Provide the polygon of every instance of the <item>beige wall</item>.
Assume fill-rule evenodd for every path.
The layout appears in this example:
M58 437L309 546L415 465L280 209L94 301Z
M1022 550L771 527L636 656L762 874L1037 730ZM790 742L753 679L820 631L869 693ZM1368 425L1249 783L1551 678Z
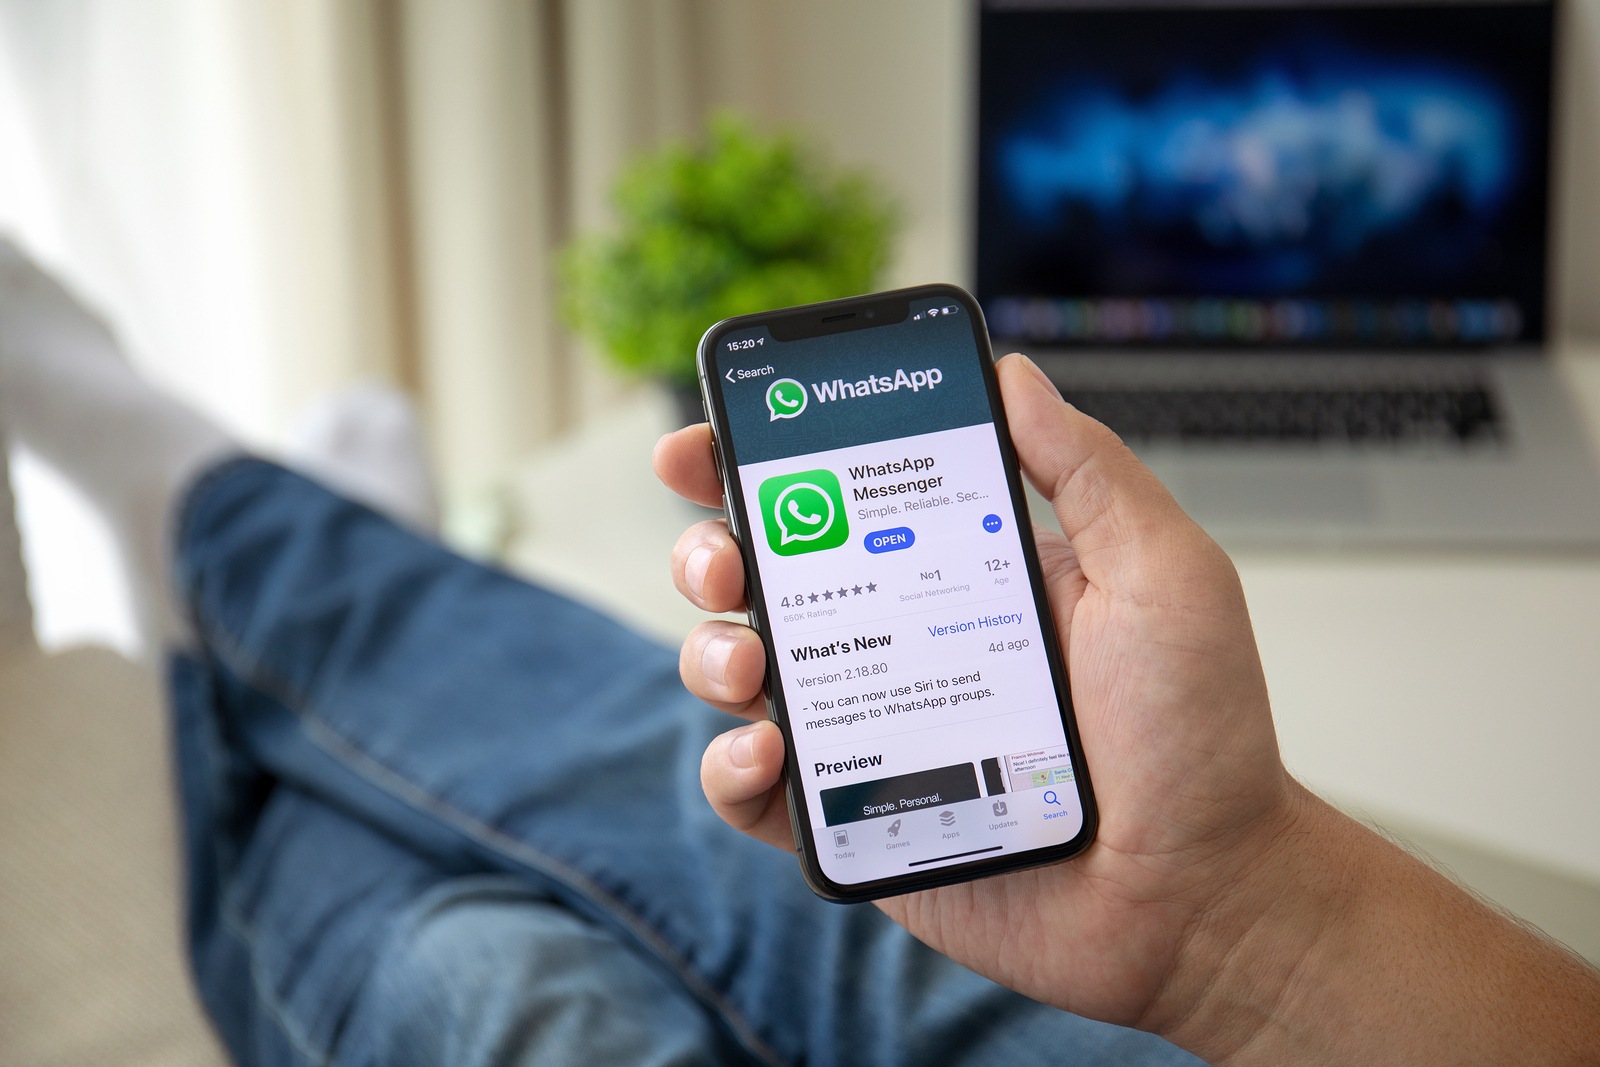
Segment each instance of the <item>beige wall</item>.
M1562 193L1559 218L1557 268L1562 318L1569 331L1600 338L1600 0L1570 0L1562 36L1563 77L1560 92L1562 155L1559 171Z
M972 29L971 6L962 0L874 0L868 4L846 0L813 0L778 6L763 28L772 38L739 65L759 91L752 102L767 115L816 130L842 158L870 165L893 187L904 205L906 230L891 284L911 284L934 280L967 282L966 241L968 110ZM724 86L724 100L736 105L750 98L740 86ZM727 0L722 7L739 7L739 0Z

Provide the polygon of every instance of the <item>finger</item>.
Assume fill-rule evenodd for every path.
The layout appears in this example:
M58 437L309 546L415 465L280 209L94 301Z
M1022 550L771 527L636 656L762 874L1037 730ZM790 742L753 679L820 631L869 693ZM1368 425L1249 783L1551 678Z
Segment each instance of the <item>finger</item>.
M730 826L768 844L793 852L794 844L786 802L781 784L784 750L781 733L772 722L758 722L722 734L713 740L704 753L701 770L702 787L713 810Z
M1043 577L1059 640L1064 648L1070 643L1073 614L1087 587L1087 582L1070 543L1062 533L1053 529L1035 526L1034 533Z
M1134 577L1133 569L1175 544L1209 544L1209 540L1177 504L1165 487L1108 428L1066 403L1041 370L1023 355L1011 354L997 365L1007 416L1019 460L1030 481L1049 498L1085 576L1097 585Z
M699 607L712 612L741 611L745 606L743 563L736 544L722 519L703 521L692 526L680 537L672 552L671 569L674 582L679 591Z
M680 654L680 676L690 692L721 710L748 717L764 714L764 702L760 698L766 667L765 653L759 637L748 627L722 620L712 620L697 626L684 642Z
M1059 531L1036 523L1033 527L1034 538L1040 560L1042 573L1047 585L1077 579L1081 580L1081 571L1070 541Z
M652 455L652 464L657 477L675 493L693 502L709 507L720 507L722 503L722 488L713 453L709 423L699 423L664 435L658 442Z

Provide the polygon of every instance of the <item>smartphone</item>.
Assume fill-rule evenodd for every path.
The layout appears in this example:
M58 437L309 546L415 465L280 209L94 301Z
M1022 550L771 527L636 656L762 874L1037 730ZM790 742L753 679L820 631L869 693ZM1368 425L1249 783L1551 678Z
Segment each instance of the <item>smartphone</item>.
M813 890L829 900L855 903L1062 860L1088 846L1096 829L1096 812L984 322L976 300L956 286L932 285L728 319L706 331L698 351L699 377L724 490L727 520L744 556L750 623L766 644L768 706L787 743L786 789L802 871Z

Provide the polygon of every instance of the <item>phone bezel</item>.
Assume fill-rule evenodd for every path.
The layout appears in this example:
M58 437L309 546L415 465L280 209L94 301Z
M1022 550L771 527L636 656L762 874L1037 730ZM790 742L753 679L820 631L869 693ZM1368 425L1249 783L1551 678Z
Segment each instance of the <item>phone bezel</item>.
M720 342L727 334L761 326L777 341L793 341L835 333L897 325L909 317L912 301L933 298L958 301L968 316L1015 514L1025 518L1029 513L1019 468L1001 398L988 333L977 300L958 286L940 283L728 318L715 324L703 335L696 357L702 398L709 419L728 523L744 562L749 621L763 641L769 680L781 678L753 542L743 534L752 527L738 474L737 449L729 434L726 398L721 387ZM1070 688L1030 521L1018 521L1018 533L1082 807L1083 822L1077 835L1065 843L850 885L833 881L821 869L782 687L769 684L764 688L769 717L783 730L786 747L785 786L793 834L806 882L820 897L842 903L867 901L1053 863L1080 853L1094 840L1098 822L1097 806L1078 731Z

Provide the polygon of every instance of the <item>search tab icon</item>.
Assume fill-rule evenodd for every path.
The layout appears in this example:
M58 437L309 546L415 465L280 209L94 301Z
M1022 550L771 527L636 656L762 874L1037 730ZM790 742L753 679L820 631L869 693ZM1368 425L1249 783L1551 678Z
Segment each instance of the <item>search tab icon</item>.
M1061 806L1058 795L1055 790L1046 790L1043 797L1045 803L1057 806Z

